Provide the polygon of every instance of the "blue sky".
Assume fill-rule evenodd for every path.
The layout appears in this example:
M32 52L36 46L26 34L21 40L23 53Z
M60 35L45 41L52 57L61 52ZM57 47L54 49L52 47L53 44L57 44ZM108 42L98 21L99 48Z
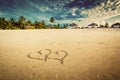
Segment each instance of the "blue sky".
M120 17L119 15L120 13L120 0L0 0L0 17L4 17L8 18L13 17L17 19L22 15L29 20L35 21L36 20L40 21L42 20L46 20L44 21L49 22L49 18L54 16L56 24L57 23L72 23L72 22L80 24L81 26L84 25L88 24L92 22L101 23L101 24L105 22L105 21L109 21L114 20L111 18L115 16ZM119 19L120 19L120 18L116 18ZM116 19L115 17L114 19ZM109 20L110 19L112 20Z

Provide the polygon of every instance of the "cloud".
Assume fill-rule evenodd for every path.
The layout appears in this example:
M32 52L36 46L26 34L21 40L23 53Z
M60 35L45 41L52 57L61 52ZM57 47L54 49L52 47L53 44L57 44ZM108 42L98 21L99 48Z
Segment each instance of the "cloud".
M52 9L45 5L43 6L41 6L32 2L29 2L31 6L36 8L37 9L41 12L53 11L52 10Z
M76 8L72 8L71 11L72 16L76 16L76 14L77 16L76 11L79 9L75 7Z
M108 18L104 20L112 24L118 22L120 22L120 13L119 15L113 16L109 18Z
M63 20L59 21L61 20L56 20L56 23L65 24L69 24L74 22L76 21L70 20Z
M93 22L99 23L103 23L110 20L106 20L113 16L115 16L119 14L120 12L120 0L87 0L54 0L24 0L26 1L20 0L4 0L6 1L1 0L0 3L0 14L1 16L10 17L18 17L22 15L26 17L27 19L31 19L32 21L39 20L37 21L46 20L48 23L50 17L54 17L57 22L66 23L70 23L74 22L84 26L85 24L85 26L90 23Z
M72 16L76 16L76 13L74 12L72 12Z
M88 14L88 18L82 19L82 22L80 23L84 22L82 23L87 23L87 24L91 22L101 23L105 21L105 19L106 19L113 16L118 15L120 12L120 5L117 4L120 4L120 1L116 0L112 1L108 0L109 1L103 2L98 6L95 7L91 9L87 9L82 11L81 14ZM112 9L115 8L114 10Z

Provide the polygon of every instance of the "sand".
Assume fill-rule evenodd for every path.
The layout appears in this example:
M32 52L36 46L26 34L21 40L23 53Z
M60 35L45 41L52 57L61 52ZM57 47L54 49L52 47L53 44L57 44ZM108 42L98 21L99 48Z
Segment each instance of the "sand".
M0 80L120 80L120 29L57 29L48 29L44 30L0 30ZM63 65L60 59L64 57L66 53L68 54L63 60ZM32 58L31 59L28 55L29 53ZM45 55L46 57L46 62L45 59ZM65 51L60 51L63 50Z

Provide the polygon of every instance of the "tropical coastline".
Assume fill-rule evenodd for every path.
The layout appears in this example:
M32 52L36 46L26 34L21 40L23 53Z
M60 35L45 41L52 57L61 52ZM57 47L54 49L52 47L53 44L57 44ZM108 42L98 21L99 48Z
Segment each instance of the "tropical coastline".
M120 0L0 0L0 80L120 80Z

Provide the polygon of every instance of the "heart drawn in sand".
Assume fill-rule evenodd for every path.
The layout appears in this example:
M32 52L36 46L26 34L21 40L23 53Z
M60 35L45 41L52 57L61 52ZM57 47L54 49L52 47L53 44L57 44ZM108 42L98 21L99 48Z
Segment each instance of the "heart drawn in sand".
M35 51L33 55L33 53L29 53L27 56L28 58L33 59L42 60L47 61L47 58L49 54L51 54L52 51L49 49L44 49L46 50L41 50L36 52Z
M33 55L33 53L29 53L27 56L28 58L33 59L42 60L47 61L47 59L51 59L60 61L61 65L62 64L64 63L64 59L67 57L68 53L64 50L59 50L53 53L52 52L50 49L44 49L46 50L41 50L36 52L35 51Z
M64 50L59 50L49 55L48 58L49 59L59 60L61 63L62 65L64 63L64 59L67 57L68 53Z

